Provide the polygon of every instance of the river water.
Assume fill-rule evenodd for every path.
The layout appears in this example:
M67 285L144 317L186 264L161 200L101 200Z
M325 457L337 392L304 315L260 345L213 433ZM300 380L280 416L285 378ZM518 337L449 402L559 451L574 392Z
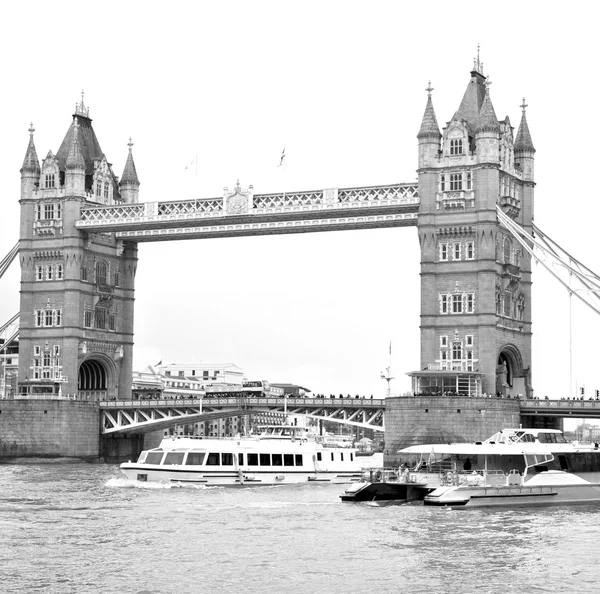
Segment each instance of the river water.
M230 593L288 592L293 593L413 593L600 592L600 506L456 511L424 507L420 504L374 506L343 503L338 498L344 486L319 484L245 488L172 487L126 480L115 465L49 463L0 466L0 593L17 593Z

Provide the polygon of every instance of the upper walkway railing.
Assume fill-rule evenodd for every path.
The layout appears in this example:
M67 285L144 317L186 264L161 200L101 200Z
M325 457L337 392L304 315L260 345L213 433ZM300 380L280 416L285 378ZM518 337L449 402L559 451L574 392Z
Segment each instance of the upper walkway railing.
M252 194L251 189L244 191L238 186L235 191L220 198L198 199L104 206L88 203L82 208L81 219L75 224L79 230L115 232L119 238L146 241L239 235L274 234L357 228L407 226L416 226L419 205L418 186L415 182L391 185L268 194Z

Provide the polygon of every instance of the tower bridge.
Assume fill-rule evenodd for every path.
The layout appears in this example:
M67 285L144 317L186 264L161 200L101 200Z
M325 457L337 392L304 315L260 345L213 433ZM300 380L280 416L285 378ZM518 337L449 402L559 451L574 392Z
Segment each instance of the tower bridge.
M259 194L238 184L218 197L141 203L131 140L120 180L99 145L89 112L82 98L56 154L50 151L39 164L32 125L21 173L21 218L18 254L21 270L18 389L20 397L41 398L45 395L76 394L79 402L102 400L104 433L149 427L151 422L169 423L173 420L152 415L163 405L148 405L145 410L131 403L135 277L140 242L416 226L421 253L420 370L410 372L414 392L425 397L464 396L491 403L486 394L524 399L523 411L562 410L542 404L530 405L533 389L531 364L532 320L531 288L534 199L534 148L523 101L517 135L507 115L499 120L492 102L489 81L477 56L464 95L450 121L440 130L433 104L431 83L418 135L418 182L387 185ZM296 409L359 424L383 423L382 405L373 418L367 405L350 413L351 403L332 411L339 403L321 403L321 413L304 401ZM241 410L237 401L214 411L189 408L190 416ZM1 273L16 252L3 260Z

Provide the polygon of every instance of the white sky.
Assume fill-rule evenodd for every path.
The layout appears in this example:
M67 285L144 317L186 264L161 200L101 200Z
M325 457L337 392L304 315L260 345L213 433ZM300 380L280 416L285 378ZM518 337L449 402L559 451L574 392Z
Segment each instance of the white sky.
M82 89L102 149L120 177L132 136L142 202L220 196L225 186L252 184L256 193L416 181L417 135L426 103L425 86L432 80L434 105L440 126L450 120L464 93L479 42L485 71L492 79L491 96L498 118L508 115L517 132L523 95L528 102L528 122L536 149L536 224L573 254L599 272L597 230L600 209L595 178L597 159L597 17L594 2L511 2L296 2L43 2L11 3L5 7L0 49L3 88L0 113L0 177L3 181L3 216L0 225L0 257L18 240L20 170L27 145L29 123L33 120L39 160L50 150L58 151ZM140 244L136 286L135 369L159 362L233 362L250 378L299 383L316 392L384 395L386 386L379 373L388 365L388 344L393 342L393 393L411 387L405 372L419 368L419 250L416 227L382 230ZM569 298L539 265L534 274L533 384L538 396L569 394ZM593 390L600 387L598 357L599 315L573 304L573 382ZM0 281L0 321L19 310L19 270L16 263ZM198 155L197 180L183 168ZM283 145L288 156L285 174L277 166Z

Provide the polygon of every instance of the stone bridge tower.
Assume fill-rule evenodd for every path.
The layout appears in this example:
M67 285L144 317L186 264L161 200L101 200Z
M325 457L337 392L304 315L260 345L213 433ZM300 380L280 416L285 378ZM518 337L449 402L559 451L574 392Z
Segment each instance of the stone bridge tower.
M414 392L424 394L531 394L531 259L497 221L497 206L527 230L531 231L534 201L534 149L528 127L523 102L521 123L515 139L509 118L498 121L490 95L490 80L484 74L478 57L475 61L468 85L457 111L440 133L435 113L429 84L427 104L418 137L418 170L420 205L418 227L421 252L421 366L419 371L411 373Z
M21 173L20 259L21 275L19 365L19 392L31 395L78 394L79 399L90 400L131 397L134 299L134 281L137 262L137 243L118 241L112 233L84 233L75 228L83 204L118 205L138 201L139 183L131 150L131 141L122 179L118 180L100 147L82 97L56 156L50 150L40 166L33 140L33 127Z

